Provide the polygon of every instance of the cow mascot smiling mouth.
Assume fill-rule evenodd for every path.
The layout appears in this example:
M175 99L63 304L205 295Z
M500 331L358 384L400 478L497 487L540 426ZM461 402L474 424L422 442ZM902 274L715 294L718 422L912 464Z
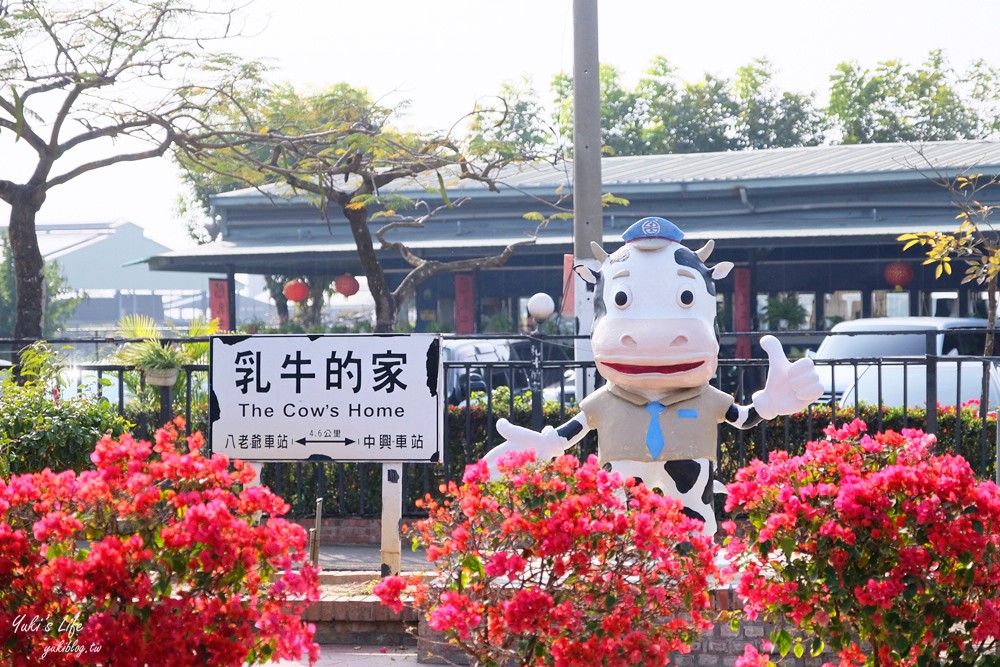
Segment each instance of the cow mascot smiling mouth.
M497 431L507 440L484 457L495 476L497 460L509 451L534 449L540 459L556 457L581 440L592 429L599 431L599 459L604 468L635 478L683 502L685 514L704 522L704 532L713 536L717 529L713 503L718 424L724 422L746 430L767 419L798 412L819 398L824 389L810 359L789 362L776 338L766 335L760 342L770 361L765 389L754 393L751 405L737 405L733 397L709 385L717 369L719 346L716 331L716 281L727 276L734 265L726 261L709 268L705 263L714 247L712 240L696 252L679 244L684 234L668 220L651 216L635 223L623 233L624 245L610 255L594 242L591 249L601 265L596 272L584 266L574 267L583 280L595 286L595 317L591 340L597 370L608 382L581 401L580 411L570 422L538 432L498 420Z

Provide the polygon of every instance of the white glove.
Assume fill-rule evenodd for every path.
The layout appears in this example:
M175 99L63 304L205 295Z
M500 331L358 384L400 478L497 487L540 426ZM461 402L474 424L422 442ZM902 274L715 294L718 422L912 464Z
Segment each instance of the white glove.
M542 461L555 458L563 454L570 444L567 439L559 435L552 426L547 426L540 432L512 424L505 418L500 418L496 424L497 432L507 440L491 450L483 457L489 466L491 473L491 477L496 478L498 474L497 461L510 451L519 451L534 450L538 461Z
M811 359L805 357L792 364L787 358L779 341L774 336L766 335L759 342L769 358L769 369L764 389L753 394L753 406L758 414L765 420L781 415L792 414L804 409L817 400L824 392L822 383Z

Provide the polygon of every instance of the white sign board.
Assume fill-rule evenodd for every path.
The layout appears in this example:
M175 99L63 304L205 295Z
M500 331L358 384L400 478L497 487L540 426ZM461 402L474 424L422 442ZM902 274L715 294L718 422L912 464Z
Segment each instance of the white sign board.
M396 462L443 462L443 387L438 336L431 334L393 335L322 335L225 335L211 337L210 384L210 440L212 452L251 461L299 461L306 460Z

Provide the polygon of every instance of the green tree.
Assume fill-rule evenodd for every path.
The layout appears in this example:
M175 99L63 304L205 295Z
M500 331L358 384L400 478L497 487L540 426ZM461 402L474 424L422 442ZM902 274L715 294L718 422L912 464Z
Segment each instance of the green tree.
M827 114L834 127L842 136L843 143L912 142L983 138L996 130L996 118L981 118L977 109L986 98L985 91L992 84L994 92L999 78L982 62L974 65L968 76L961 76L950 66L940 50L930 52L926 61L920 66L912 67L898 61L886 61L869 70L854 62L841 63L831 78L830 101Z
M60 332L82 300L70 287L58 263L46 263L44 267L45 285L45 319L43 330L44 336L52 336ZM5 234L0 234L0 253L2 257L0 264L0 337L14 337L16 318L17 289L14 263L8 239Z
M739 69L732 85L733 94L736 104L736 135L739 149L761 149L817 145L823 142L825 123L821 111L816 108L813 96L780 91L773 86L774 68L767 59L758 59Z
M995 92L1000 86L1000 70L981 60L973 63L963 75L950 66L942 51L931 51L923 64L913 67L898 61L886 61L869 70L855 62L842 62L830 78L830 103L825 109L817 106L815 95L780 90L774 83L774 66L763 57L740 67L732 78L706 74L694 80L683 80L668 60L661 56L655 57L633 90L624 85L619 70L601 64L602 142L607 155L634 155L760 149L817 145L830 140L848 143L909 142L988 138L1000 132L1000 101ZM572 76L562 73L553 79L555 125L564 141L572 140Z
M766 59L758 59L739 69L733 79L706 74L699 80L683 81L675 69L665 58L657 56L632 91L622 85L620 71L602 64L600 75L603 149L607 155L634 155L723 151L730 150L815 145L823 141L824 119L812 96L780 91L773 85L773 67ZM560 73L553 81L558 131L565 140L572 137L572 76Z
M612 66L601 64L599 74L599 82L601 101L602 133L602 149L605 154L614 156L646 154L648 150L644 133L646 114L635 91L629 91L622 85L620 72ZM553 78L552 87L556 109L557 126L562 137L571 144L573 135L573 77L561 72Z
M469 119L469 146L472 153L495 153L506 160L517 161L526 155L541 155L551 152L552 159L559 154L559 146L551 146L558 138L558 133L548 119L549 115L541 101L531 79L523 76L518 80L502 82L498 95L486 98L477 105L476 111Z
M0 199L10 205L9 235L17 286L15 337L38 338L44 331L44 266L35 231L35 219L49 191L84 174L115 164L163 156L193 110L206 103L205 97L256 66L251 63L241 67L231 56L209 54L204 44L230 36L233 10L191 0L124 0L112 2L13 0L0 3L0 149L6 157L20 151L35 165L26 178L13 181L16 159L0 164Z
M228 100L199 115L200 131L178 139L177 157L186 172L201 180L201 187L224 187L234 180L250 186L281 185L264 192L310 195L329 224L337 224L341 215L349 227L376 307L376 332L393 331L400 305L414 296L416 286L436 274L502 265L520 245L534 242L534 236L511 244L496 255L448 262L435 261L420 257L405 245L388 238L393 229L420 227L438 210L383 191L391 182L408 181L443 199L443 207L459 206L464 200L451 201L447 192L449 184L461 180L477 181L494 191L502 169L510 163L542 158L542 146L528 146L518 153L518 133L524 130L526 120L508 106L475 109L470 133L459 136L455 133L429 134L398 131L391 125L395 111L373 101L365 91L342 83L315 95L301 96L288 85L270 86L261 78L248 79L222 92ZM376 254L376 246L397 251L412 267L398 285L391 289ZM514 118L520 123L509 133L504 126ZM385 219L383 226L373 230L373 221Z

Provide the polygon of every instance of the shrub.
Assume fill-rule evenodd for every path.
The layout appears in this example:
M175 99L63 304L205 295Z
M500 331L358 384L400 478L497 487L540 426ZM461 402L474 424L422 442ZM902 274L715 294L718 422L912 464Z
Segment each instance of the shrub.
M720 478L731 481L736 470L755 458L766 459L770 452L786 450L793 454L802 454L806 442L822 437L825 428L834 423L847 423L860 418L871 432L890 430L898 432L905 428L926 429L926 410L921 407L911 407L906 410L900 407L887 408L861 403L856 410L854 405L838 408L835 416L829 407L821 406L787 416L775 418L749 431L741 431L723 425L720 446ZM972 464L978 475L983 478L993 478L996 459L992 456L996 435L996 414L988 411L983 420L978 401L971 401L957 408L950 406L937 406L937 433L939 450L952 452L961 455Z
M78 471L92 467L89 458L94 443L106 433L119 437L131 426L105 398L60 391L58 356L44 343L37 343L20 352L19 381L10 370L4 372L0 385L0 475L36 472L48 467L54 470L72 469Z
M252 468L221 456L203 457L200 433L181 440L173 426L157 431L154 443L107 435L99 441L91 457L97 470L34 473L0 481L0 663L14 665L123 664L180 667L207 665L239 667L275 659L317 655L312 626L303 624L296 614L318 596L317 571L304 565L306 538L304 529L279 518L288 505L265 488L244 486L254 478ZM262 525L253 519L262 513L270 516Z
M808 443L800 457L774 451L768 463L756 461L738 472L730 488L726 509L748 514L749 522L742 537L731 537L726 550L740 574L738 593L746 599L745 615L791 623L814 638L809 649L817 655L827 643L841 654L841 664L894 665L979 664L1000 634L1000 491L992 481L977 482L967 461L953 454L931 455L936 438L913 429L867 436L864 423L857 419L846 428L826 428L827 440ZM771 637L783 656L793 647L791 636L784 629ZM798 656L806 649L799 643L794 650Z
M679 503L601 469L595 456L580 464L572 455L536 464L532 452L508 454L499 464L503 479L491 482L485 462L468 467L462 487L450 483L445 501L425 500L429 516L415 525L414 545L422 544L440 576L429 583L419 578L389 577L373 590L385 604L398 611L408 602L424 613L430 627L439 631L479 664L493 667L507 664L585 666L666 665L673 651L687 652L709 626L709 578L718 574L714 565L715 544L700 532L701 523L683 516Z

